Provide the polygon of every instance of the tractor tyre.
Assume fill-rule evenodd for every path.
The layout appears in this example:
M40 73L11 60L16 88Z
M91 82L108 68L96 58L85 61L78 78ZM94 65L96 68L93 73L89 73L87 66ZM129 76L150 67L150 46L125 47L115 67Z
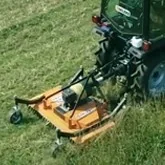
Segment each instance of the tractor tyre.
M99 68L103 67L103 66L112 61L113 61L117 53L117 51L114 46L109 40L109 39L106 38L106 39L100 41L99 44L99 50L95 53L96 57L96 66ZM112 66L112 64L109 65L101 71L105 74L110 70L111 70ZM111 77L112 86L113 85L117 84L116 83L116 77L112 76L114 77Z
M106 58L108 57L109 43L108 39L103 39L105 40L101 40L99 43L99 50L95 53L96 57L96 65L99 67L103 66L106 62Z
M104 39L100 41L99 42L99 50L95 53L96 57L96 63L97 67L101 67L103 66L114 59L116 49L115 51L114 46L111 42L110 42L108 38ZM107 69L109 69L108 67Z
M149 97L158 97L165 93L165 54L158 54L160 55L150 57L150 60L149 58L142 63L138 65L136 70L131 76L131 80L132 84L130 85L130 89L132 90L135 97L135 99L145 100L146 99Z

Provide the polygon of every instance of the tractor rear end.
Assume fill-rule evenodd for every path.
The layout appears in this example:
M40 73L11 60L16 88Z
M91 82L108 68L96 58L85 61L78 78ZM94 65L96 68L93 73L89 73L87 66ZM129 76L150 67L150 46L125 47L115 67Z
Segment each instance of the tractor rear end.
M124 0L118 0L114 1L110 0L102 0L100 16L93 16L92 20L96 25L93 31L104 38L99 42L100 48L96 53L96 65L98 68L103 66L110 62L112 63L104 70L106 73L113 69L122 64L127 65L127 69L123 72L115 75L114 77L122 77L118 79L120 80L123 76L127 83L127 90L131 92L135 97L135 98L143 100L149 97L158 97L165 92L165 32L164 28L165 24L165 20L164 15L158 11L165 11L165 0L157 0L153 1L145 0L128 1Z

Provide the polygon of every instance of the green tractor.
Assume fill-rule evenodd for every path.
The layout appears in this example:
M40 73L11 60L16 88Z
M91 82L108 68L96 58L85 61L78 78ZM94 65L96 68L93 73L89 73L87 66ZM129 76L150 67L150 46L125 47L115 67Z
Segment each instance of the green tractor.
M105 66L103 72L108 75L112 70L114 70L120 66L125 66L120 72L116 72L115 77L124 77L127 81L128 86L127 90L132 91L139 96L148 96L155 97L162 95L165 91L165 13L165 0L102 0L101 5L101 11L99 16L93 16L92 21L97 25L94 29L94 32L104 37L99 43L100 47L98 51L95 53L96 57L96 66L99 68Z

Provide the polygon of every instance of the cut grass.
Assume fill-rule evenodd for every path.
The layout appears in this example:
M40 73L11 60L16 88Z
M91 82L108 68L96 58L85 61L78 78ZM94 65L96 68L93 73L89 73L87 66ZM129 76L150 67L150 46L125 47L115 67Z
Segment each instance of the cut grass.
M112 132L108 132L96 140L89 144L84 146L68 145L67 150L60 154L57 159L53 159L50 154L50 148L53 142L55 135L54 129L44 126L46 122L37 118L33 113L22 107L25 118L23 124L16 126L9 124L7 118L7 114L13 104L13 96L17 94L24 97L32 97L58 84L66 82L82 64L88 71L94 62L94 56L92 53L97 43L94 37L91 33L92 25L90 22L91 15L98 9L100 1L95 0L91 1L85 0L69 0L65 1L41 0L14 0L2 0L0 7L0 83L0 103L1 107L0 118L0 164L7 165L11 164L18 165L34 164L47 165L55 164L60 165L77 165L92 164L96 165L107 164L121 165L132 164L146 164L150 165L160 164L164 164L165 141L164 106L160 101L153 104L149 103L144 106L144 110L134 107L130 109L122 122Z

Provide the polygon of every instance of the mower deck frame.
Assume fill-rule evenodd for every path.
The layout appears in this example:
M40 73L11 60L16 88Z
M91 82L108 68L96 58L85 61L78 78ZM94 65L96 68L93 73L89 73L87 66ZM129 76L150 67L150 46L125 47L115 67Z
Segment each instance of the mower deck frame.
M108 108L106 103L104 101L103 103L99 102L98 101L93 99L89 99L89 101L84 104L80 105L76 109L74 113L73 110L69 110L66 112L62 111L59 107L64 103L62 99L62 94L61 92L57 93L57 91L61 90L61 86L58 86L40 95L45 97L44 98L41 102L40 102L36 104L30 105L29 106L38 113L56 128L58 129L58 136L56 137L63 136L68 137L72 139L74 142L79 143L83 143L103 132L113 128L115 124L112 120L110 120L111 116L108 112L107 108ZM37 97L33 98L34 99Z

